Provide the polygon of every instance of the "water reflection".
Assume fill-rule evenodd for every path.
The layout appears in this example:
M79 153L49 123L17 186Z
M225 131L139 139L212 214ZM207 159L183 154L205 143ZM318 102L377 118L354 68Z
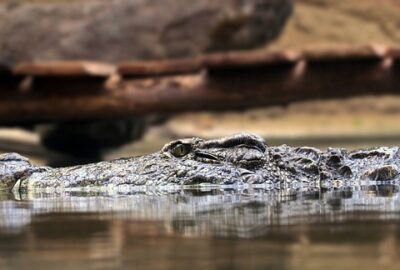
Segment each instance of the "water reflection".
M48 193L31 194L27 197L2 194L0 201L0 269L76 269L80 267L87 269L102 269L122 268L133 265L141 269L262 269L291 269L349 268L360 264L367 269L378 267L394 268L399 261L400 211L399 185L371 185L302 192L273 192L261 189L234 190L230 189L211 189L160 191L151 190L126 194L118 194L74 192L60 194Z

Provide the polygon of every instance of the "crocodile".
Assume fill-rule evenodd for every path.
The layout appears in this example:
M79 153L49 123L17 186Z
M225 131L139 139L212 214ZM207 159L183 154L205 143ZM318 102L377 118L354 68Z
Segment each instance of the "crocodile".
M123 158L91 164L60 168L55 168L33 165L29 159L16 153L8 153L0 155L0 188L22 192L46 188L65 189L101 187L107 188L122 187L182 186L217 185L226 186L261 185L276 189L308 186L318 188L335 183L351 183L355 181L381 181L388 182L400 179L400 170L399 147L380 147L362 150L350 151L339 148L329 148L324 151L311 147L294 147L286 145L276 146L268 146L265 140L256 134L241 133L219 139L205 140L198 138L178 139L167 144L158 152L144 156Z

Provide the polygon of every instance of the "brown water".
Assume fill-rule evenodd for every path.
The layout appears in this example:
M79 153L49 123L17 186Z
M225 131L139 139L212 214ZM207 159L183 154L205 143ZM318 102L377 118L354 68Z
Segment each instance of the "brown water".
M0 202L0 269L173 269L388 269L398 269L400 260L400 203L399 186L395 185L367 186L320 191L304 191L272 192L260 189L248 190L211 189L131 192L122 194L88 193L81 192L58 194L39 193L26 195L1 194Z

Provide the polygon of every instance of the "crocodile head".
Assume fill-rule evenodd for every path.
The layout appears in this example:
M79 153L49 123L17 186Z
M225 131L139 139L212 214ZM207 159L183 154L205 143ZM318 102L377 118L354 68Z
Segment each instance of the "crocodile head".
M165 145L162 150L156 153L139 157L126 158L79 166L54 169L50 168L32 167L20 182L18 190L31 190L39 188L70 188L118 186L150 186L154 185L161 186L170 184L174 185L221 184L247 183L255 179L266 179L259 173L267 166L268 154L266 143L260 136L242 133L236 135L216 140L204 140L197 138L184 139L173 141Z
M268 158L266 142L260 137L250 134L241 133L233 136L215 140L204 140L197 138L184 139L173 141L165 145L160 152L147 156L141 157L132 162L142 167L135 168L135 178L143 184L152 184L161 185L165 183L169 184L190 185L203 183L214 184L231 184L240 182L244 182L259 169L264 166Z

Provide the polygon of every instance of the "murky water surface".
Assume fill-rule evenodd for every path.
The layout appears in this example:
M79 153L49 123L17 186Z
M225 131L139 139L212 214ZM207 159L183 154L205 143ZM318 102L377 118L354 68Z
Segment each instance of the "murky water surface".
M246 190L212 189L134 192L127 194L109 194L76 192L63 194L43 193L24 195L1 194L0 203L0 269L192 269L357 269L398 269L400 260L400 198L398 185L366 185L358 187L318 191L288 192L273 192L260 189Z

